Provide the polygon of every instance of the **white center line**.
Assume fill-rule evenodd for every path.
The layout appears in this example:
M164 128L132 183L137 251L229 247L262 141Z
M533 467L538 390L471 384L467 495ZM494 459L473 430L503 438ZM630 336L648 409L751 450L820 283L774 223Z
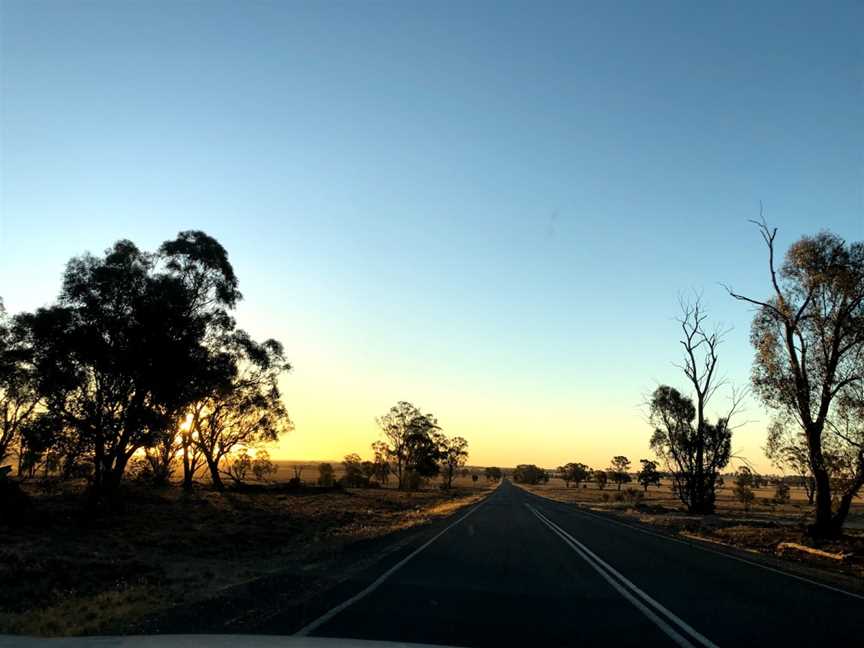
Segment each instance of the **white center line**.
M568 511L597 520L629 529L629 530L672 542L683 544L691 548L699 550L743 563L796 580L857 599L864 600L864 595L856 593L767 565L739 556L707 547L703 542L697 540L689 541L659 533L617 520L580 508L575 508ZM553 504L558 503L550 499Z
M638 587L593 552L586 546L529 504L524 505L542 522L561 538L581 557L621 594L654 623L671 639L682 648L695 648L699 645L709 648L718 648L716 645ZM669 623L658 615L654 610L660 613L677 626L677 630ZM689 635L689 639L681 634L678 629ZM696 645L690 639L696 640Z

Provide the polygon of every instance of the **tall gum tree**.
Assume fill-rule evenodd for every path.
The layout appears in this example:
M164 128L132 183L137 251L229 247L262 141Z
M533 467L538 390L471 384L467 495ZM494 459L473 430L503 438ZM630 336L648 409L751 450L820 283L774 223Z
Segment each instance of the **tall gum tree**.
M852 501L864 482L864 437L861 427L864 399L862 392L864 377L864 242L848 243L835 234L825 231L813 236L805 236L790 246L779 270L775 266L775 240L778 229L769 227L764 219L755 222L767 247L770 295L763 299L749 297L727 288L733 298L757 306L751 329L751 341L756 351L752 372L754 390L764 404L794 419L801 428L807 448L807 456L815 487L815 520L809 529L813 536L830 537L840 534ZM832 479L828 447L841 447L846 468L841 479Z

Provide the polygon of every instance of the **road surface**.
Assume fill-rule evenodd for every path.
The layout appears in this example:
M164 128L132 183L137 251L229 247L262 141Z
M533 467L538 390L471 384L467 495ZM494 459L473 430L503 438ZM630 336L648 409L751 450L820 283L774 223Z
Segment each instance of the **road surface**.
M368 575L351 594L297 631L302 635L443 644L454 646L553 646L597 645L612 646L864 646L864 597L822 586L731 556L669 538L529 494L506 481L481 504L455 516L442 530L397 562Z

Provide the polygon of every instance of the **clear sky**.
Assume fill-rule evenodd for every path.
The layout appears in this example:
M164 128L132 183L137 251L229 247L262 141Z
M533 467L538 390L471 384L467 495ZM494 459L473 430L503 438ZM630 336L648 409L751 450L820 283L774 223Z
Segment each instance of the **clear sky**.
M766 295L765 248L747 219L757 217L761 199L784 247L801 235L827 227L850 239L864 239L864 3L468 2L0 2L0 13L0 292L10 312L38 307L56 297L65 261L86 250L98 252L123 236L150 250L182 229L203 228L227 246L245 297L237 319L255 335L281 339L295 368L283 385L296 428L275 454L292 459L335 458L353 450L365 454L377 433L373 419L398 399L410 400L437 415L446 432L468 437L474 465L558 464L575 459L603 468L614 453L648 458L649 429L640 403L659 382L685 387L678 369L677 293L700 289L714 318L734 327L722 350L721 369L734 383L747 385L752 354L748 341L750 311L727 296L718 281L757 295ZM751 400L732 445L761 468L767 414Z

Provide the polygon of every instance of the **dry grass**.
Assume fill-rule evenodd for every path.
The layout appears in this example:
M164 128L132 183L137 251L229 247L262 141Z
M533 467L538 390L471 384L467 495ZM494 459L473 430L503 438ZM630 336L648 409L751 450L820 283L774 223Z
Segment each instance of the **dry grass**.
M129 484L120 510L95 515L85 509L81 494L72 490L48 496L31 491L32 505L28 519L13 525L0 521L0 631L53 636L124 630L130 622L159 609L200 600L230 586L282 570L327 560L350 544L429 522L481 498L489 486L480 481L477 488L466 488L463 479L452 492L429 489L411 494L390 489L288 492L277 487L250 492L228 492L220 494L202 487L187 495L174 486L157 490Z
M682 511L682 503L672 491L670 482L664 480L659 487L651 485L646 492L640 485L633 483L624 485L620 492L615 484L610 484L604 489L599 489L595 483L582 484L578 489L572 485L568 489L562 479L552 477L548 483L529 487L532 491L554 500L584 504L601 508L615 508L630 507L627 503L618 501L618 492L624 493L629 489L637 489L641 494L641 500L644 505L675 511ZM808 504L804 490L800 488L790 488L790 503L779 505L770 502L774 495L774 487L754 489L756 499L747 512L744 507L734 496L731 481L727 479L725 484L717 491L716 506L718 515L730 515L772 519L804 519L811 515L812 507ZM864 500L859 496L853 505L850 520L853 528L864 516Z

